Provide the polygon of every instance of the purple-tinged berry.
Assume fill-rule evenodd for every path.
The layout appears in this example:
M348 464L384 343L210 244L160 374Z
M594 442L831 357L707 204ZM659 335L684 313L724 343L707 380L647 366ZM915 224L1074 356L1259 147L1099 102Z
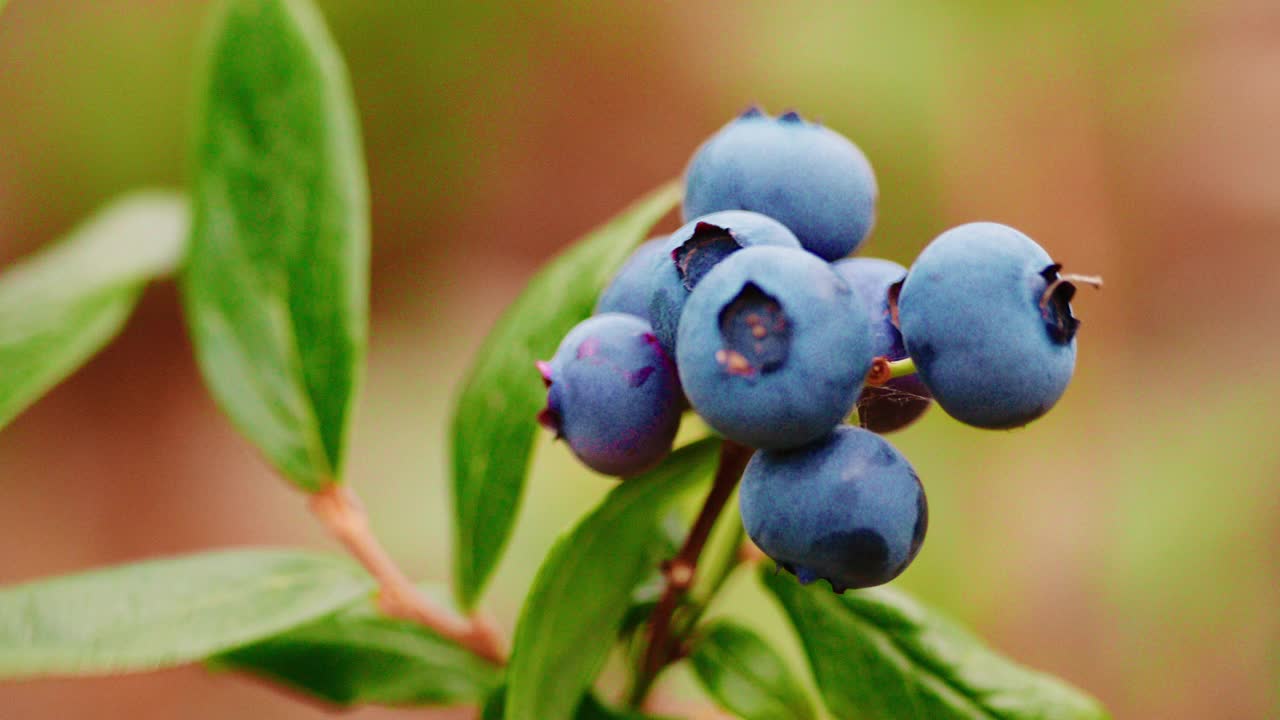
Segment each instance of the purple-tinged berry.
M598 298L594 313L621 312L639 317L649 322L649 302L651 294L651 280L652 272L666 236L660 236L649 239L637 247L620 268Z
M677 431L682 409L682 397L674 364L658 344L648 323L634 316L620 313L606 313L586 319L568 332L551 361L536 363L548 390L546 407L538 414L539 422L562 438L583 463L602 474L632 476L654 466L668 454Z
M761 245L800 248L800 243L792 232L776 220L754 212L730 210L699 217L689 222L669 236L654 261L651 277L649 315L655 334L668 353L674 355L681 312L689 294L711 268L726 257L742 248Z
M681 381L692 407L717 432L744 445L759 448L797 447L825 435L849 414L872 362L870 324L860 299L825 261L801 249L781 247L750 247L734 253L708 272L688 299L679 326L677 360Z
M836 592L884 584L901 574L919 552L929 521L924 490L913 468L899 452L880 436L860 428L843 426L813 444L790 450L757 452L747 466L741 481L740 508L746 533L763 552L805 584L825 578Z
M912 266L898 296L899 325L920 377L942 408L954 418L977 427L995 429L1020 427L1045 414L1062 395L1074 371L1077 320L1072 316L1070 305L1076 287L1058 276L1059 267L1039 245L1019 231L995 222L965 224L944 232L927 246Z
M889 301L889 289L906 276L907 269L892 261L876 258L850 258L833 263L832 267L859 295L868 309L871 318L873 355L895 361L908 357L901 333L894 324ZM863 387L857 402L859 424L866 429L879 433L891 432L903 428L920 417L929 408L931 396L928 389L916 374L891 379L883 385Z
M774 118L753 108L726 125L697 149L685 173L686 191L682 215L687 219L713 212L732 209L751 210L775 218L794 232L805 249L831 261L852 253L868 235L874 222L878 190L872 167L860 149L841 134L790 112Z

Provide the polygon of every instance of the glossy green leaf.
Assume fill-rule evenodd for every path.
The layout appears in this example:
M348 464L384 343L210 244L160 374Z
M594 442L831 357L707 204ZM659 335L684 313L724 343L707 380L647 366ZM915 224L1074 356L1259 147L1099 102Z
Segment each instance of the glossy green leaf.
M501 672L467 650L416 623L386 617L378 612L371 600L354 607L219 656L211 661L215 667L249 672L345 707L365 703L388 705L479 704L500 684Z
M345 441L366 344L369 222L366 181L356 118L341 60L316 11L304 0L230 0L221 6L207 44L201 99L194 139L193 232L183 287L187 317L204 377L221 407L285 477L312 491L341 478Z
M727 621L716 621L700 633L689 659L702 686L717 703L745 720L811 720L816 717L807 695L778 654L757 634L744 626Z
M1051 676L1024 668L988 648L969 632L902 593L886 587L835 595L822 582L803 587L788 575L762 569L762 581L781 603L801 639L828 710L837 718L959 720L1093 720L1109 717L1097 701Z
M558 720L572 717L578 700L601 669L631 603L632 591L663 558L664 541L658 526L664 509L685 490L707 479L714 469L719 441L707 438L677 451L655 470L620 483L603 502L553 547L536 576L520 615L508 676L506 720Z
M453 497L455 516L455 588L460 606L472 608L497 564L513 526L520 501L537 425L534 417L545 402L545 389L533 363L551 356L568 330L590 315L599 294L619 266L659 219L680 201L680 187L670 183L640 200L602 227L596 229L542 268L494 327L481 348L457 404L453 422Z
M146 281L172 273L183 255L187 229L186 199L176 193L140 192L123 197L100 210L62 240L13 265L0 276L0 427L5 424L89 359L118 333L127 319Z
M280 632L341 609L372 589L372 580L359 568L342 557L290 551L238 550L154 560L11 586L0 590L0 678L40 676L94 675L161 668L191 662Z

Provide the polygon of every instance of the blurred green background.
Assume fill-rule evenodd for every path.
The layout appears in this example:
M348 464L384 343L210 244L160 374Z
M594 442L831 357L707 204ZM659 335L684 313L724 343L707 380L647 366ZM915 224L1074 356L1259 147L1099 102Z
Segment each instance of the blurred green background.
M1280 487L1280 281L1280 4L1267 0L796 3L372 2L320 2L348 61L363 123L373 204L372 351L352 448L351 476L389 547L415 575L447 581L450 547L445 434L454 392L485 331L541 261L648 189L678 174L698 143L752 101L775 112L795 108L851 136L870 156L881 183L880 220L864 252L907 262L943 228L977 219L1004 221L1032 235L1071 271L1104 274L1106 290L1081 292L1075 307L1083 320L1077 376L1057 410L1023 431L989 433L962 427L937 411L892 439L916 465L929 491L932 527L922 555L897 584L955 615L1005 653L1091 690L1121 718L1274 718L1280 711ZM274 477L220 415L199 382L171 284L152 288L120 341L0 433L0 584L166 553L242 544L333 546L307 515L303 500ZM207 3L151 0L13 0L0 16L0 267L54 238L111 196L140 185L182 186L196 38ZM325 712L257 684L192 668L123 678L0 684L0 718L313 718ZM510 629L533 571L554 538L613 485L576 467L562 447L542 443L512 548L485 601ZM800 662L778 613L743 576L716 609L767 627ZM662 702L674 711L702 704L687 677L675 672L661 688ZM408 711L363 710L351 718L408 717Z

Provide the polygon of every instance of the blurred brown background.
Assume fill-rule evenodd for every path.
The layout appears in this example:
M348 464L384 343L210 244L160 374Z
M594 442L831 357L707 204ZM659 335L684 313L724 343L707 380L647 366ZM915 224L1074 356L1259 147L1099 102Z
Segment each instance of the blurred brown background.
M865 252L907 262L939 231L967 220L1002 220L1031 234L1071 271L1103 273L1107 289L1082 292L1075 305L1083 320L1077 378L1056 411L1025 430L998 434L967 429L937 412L892 439L912 459L930 491L931 529L923 554L898 583L958 617L1007 654L1088 688L1122 718L1272 718L1280 712L1280 442L1276 442L1280 357L1280 5L1272 0L821 3L409 3L333 0L320 3L349 63L362 118L372 187L374 250L372 351L353 443L351 474L387 544L414 574L447 581L449 532L445 434L454 389L486 329L541 261L644 191L678 174L698 143L750 102L816 116L862 145L881 180L880 221ZM152 288L121 339L0 434L0 584L173 552L243 544L331 546L303 506L220 416L199 382L171 284ZM0 267L56 237L110 196L140 185L182 186L195 40L207 3L134 0L13 0L0 17ZM315 718L326 712L249 681L193 668L124 678L0 684L0 718ZM485 603L510 627L537 562L556 535L612 485L571 464L562 448L543 445L514 542ZM742 576L718 609L766 626L798 663L799 652L770 603ZM663 691L677 701L698 697L687 677L675 672ZM364 710L351 718L409 717L411 712Z

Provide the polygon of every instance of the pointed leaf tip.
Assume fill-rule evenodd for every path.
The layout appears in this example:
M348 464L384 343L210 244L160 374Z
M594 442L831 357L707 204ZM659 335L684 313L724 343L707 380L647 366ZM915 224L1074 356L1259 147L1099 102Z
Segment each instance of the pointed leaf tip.
M341 58L318 13L309 3L292 0L229 0L215 14L205 49L202 96L193 138L194 160L192 244L182 287L187 318L204 379L225 413L285 477L311 492L342 478L345 444L366 345L369 223L366 178L356 115Z
M569 720L579 699L599 672L631 607L633 590L655 570L668 544L659 527L664 510L685 491L709 478L714 469L719 440L706 439L677 450L655 469L619 484L588 516L557 542L539 570L521 612L507 674L506 719Z
M147 282L173 273L182 261L187 235L188 215L186 198L180 194L160 191L144 191L127 194L101 208L64 238L11 265L0 276L0 428L6 424L99 351L122 329Z
M516 518L537 426L533 420L546 400L546 389L534 381L527 369L540 358L552 357L567 331L591 313L602 290L636 245L648 237L651 227L680 202L681 187L672 182L645 196L604 225L597 228L540 269L486 337L457 401L452 424L455 590L459 606L472 608L500 559Z

